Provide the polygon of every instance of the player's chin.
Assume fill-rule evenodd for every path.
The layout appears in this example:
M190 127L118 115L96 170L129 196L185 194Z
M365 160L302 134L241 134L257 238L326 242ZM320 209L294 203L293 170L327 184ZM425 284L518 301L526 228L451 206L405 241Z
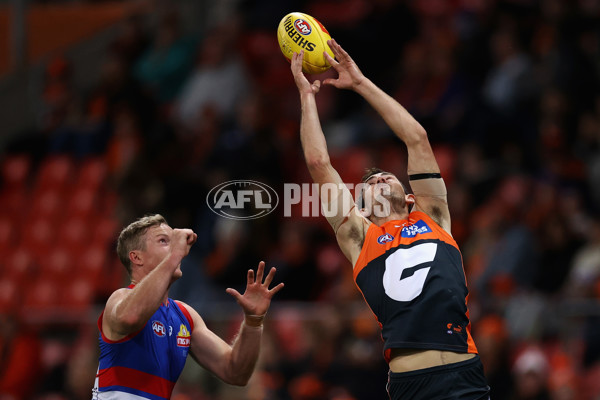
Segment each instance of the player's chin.
M182 274L181 268L179 265L175 271L174 270L173 276L173 280L176 280L182 277L183 273Z

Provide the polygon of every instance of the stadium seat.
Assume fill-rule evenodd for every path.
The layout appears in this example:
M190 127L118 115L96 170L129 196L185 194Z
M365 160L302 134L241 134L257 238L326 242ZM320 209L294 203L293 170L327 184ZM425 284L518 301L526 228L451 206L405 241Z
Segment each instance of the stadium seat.
M19 246L11 251L4 260L3 265L3 276L13 279L20 283L24 283L33 277L37 274L37 265L34 254L25 247Z
M69 281L73 273L73 256L66 247L62 246L60 247L56 247L50 250L47 254L40 258L39 263L40 267L39 274L40 279L49 280L53 280L59 283L65 283Z
M47 187L38 191L32 198L31 208L29 214L30 218L47 218L54 221L56 219L61 215L64 208L64 203L66 194L61 191L59 187Z
M119 231L119 223L115 219L106 217L101 217L92 224L94 233L93 241L98 243L109 244L117 241Z
M31 282L24 294L22 312L25 316L29 313L41 313L55 310L59 302L59 296L61 289L54 280L38 279L32 282Z
M5 259L8 252L10 252L15 246L17 242L18 238L18 228L11 218L7 216L0 216L0 258Z
M19 284L17 281L7 278L0 278L0 313L10 312L20 306L20 300L21 292Z
M54 222L46 217L33 217L24 224L21 231L22 232L21 243L24 246L37 257L47 254L54 244L55 243L56 229Z
M94 188L79 186L72 192L67 201L66 212L68 215L80 217L89 217L92 213L97 212L96 191Z
M94 284L90 280L83 277L79 277L72 280L62 287L59 301L61 308L64 312L71 313L77 313L88 310L91 305L94 298Z
M88 245L91 238L91 232L94 228L92 224L86 219L75 215L64 220L58 230L58 239L60 244L69 248L70 252L74 254L82 250Z
M71 184L74 171L74 162L69 156L63 155L57 155L46 158L41 164L38 171L36 179L35 188L35 192L49 187L62 188Z
M28 212L31 201L31 197L25 187L14 186L12 187L5 187L0 193L0 209L2 213L9 216L15 221L25 217L26 213Z
M97 190L104 182L108 173L106 164L103 158L97 157L90 157L84 161L81 167L80 167L76 182L77 187Z
M75 263L73 273L76 277L83 278L94 283L94 288L100 290L103 284L104 274L108 273L107 269L108 263L107 247L100 243L93 243L88 247L75 258Z
M3 160L1 168L2 178L2 188L11 187L16 187L14 186L22 187L26 186L31 168L31 161L29 156L24 154L20 154L16 155L9 155Z

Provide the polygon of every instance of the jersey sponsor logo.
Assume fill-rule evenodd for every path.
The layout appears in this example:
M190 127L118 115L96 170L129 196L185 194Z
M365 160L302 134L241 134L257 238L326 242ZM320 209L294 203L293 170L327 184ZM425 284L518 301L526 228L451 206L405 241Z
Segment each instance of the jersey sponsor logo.
M312 32L312 28L308 22L302 19L297 19L294 23L294 25L296 29L300 34L304 35L308 35Z
M420 220L415 223L411 225L405 226L401 231L401 237L410 238L414 237L419 234L423 234L428 233L433 231L423 220Z
M384 244L388 242L390 242L394 240L394 237L388 233L386 233L378 237L377 242L380 244Z
M180 324L180 329L177 335L177 346L182 347L189 347L190 345L190 334L188 330L184 324Z
M153 321L152 324L152 329L155 334L160 337L164 337L166 334L166 330L165 326L162 322L158 321Z

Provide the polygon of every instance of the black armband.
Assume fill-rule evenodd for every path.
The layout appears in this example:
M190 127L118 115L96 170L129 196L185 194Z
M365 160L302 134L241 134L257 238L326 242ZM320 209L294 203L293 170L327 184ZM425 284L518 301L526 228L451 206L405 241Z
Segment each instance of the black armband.
M440 173L421 173L419 174L413 174L408 176L409 180L411 181L427 179L440 179L442 178Z

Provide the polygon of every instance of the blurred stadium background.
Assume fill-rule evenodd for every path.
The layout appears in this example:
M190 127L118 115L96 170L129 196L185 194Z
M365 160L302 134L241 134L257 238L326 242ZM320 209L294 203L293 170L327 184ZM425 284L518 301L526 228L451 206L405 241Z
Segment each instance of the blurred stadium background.
M206 207L205 196L214 185L232 179L254 179L280 190L285 182L310 183L299 145L299 98L286 62L278 49L275 33L279 20L290 11L304 11L318 18L354 58L365 74L400 101L427 129L448 186L453 233L462 250L469 287L472 328L495 399L600 399L600 0L322 0L39 1L0 0L0 400L69 400L90 398L98 355L96 320L108 295L127 281L114 253L115 236L123 225L148 212L162 212L173 227L193 227L200 239L183 265L185 278L175 284L170 295L192 304L219 335L230 340L243 316L224 288L243 288L246 270L262 259L279 270L277 279L287 283L270 311L258 370L247 388L230 388L189 362L175 390L174 399L372 400L385 398L386 371L378 326L353 284L349 262L345 261L324 218L284 218L281 209L261 219L237 222L218 217ZM405 178L406 150L356 94L324 88L317 97L333 163L346 182L357 182L365 167L376 165Z

